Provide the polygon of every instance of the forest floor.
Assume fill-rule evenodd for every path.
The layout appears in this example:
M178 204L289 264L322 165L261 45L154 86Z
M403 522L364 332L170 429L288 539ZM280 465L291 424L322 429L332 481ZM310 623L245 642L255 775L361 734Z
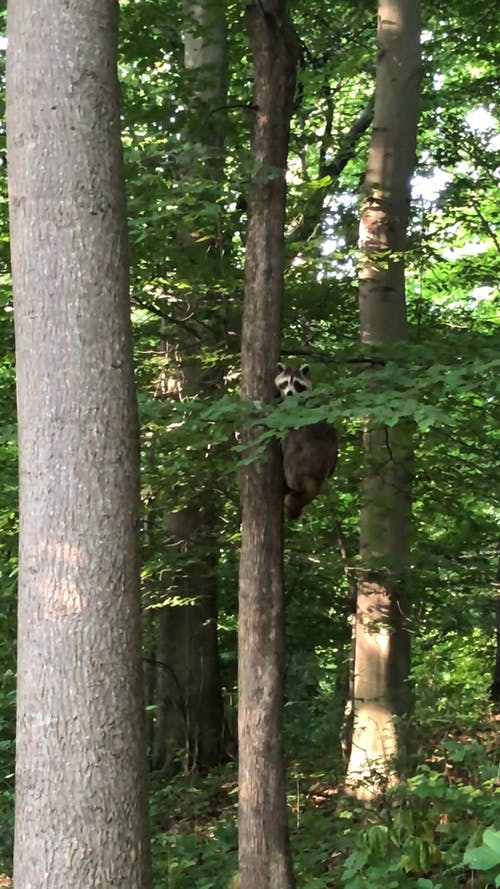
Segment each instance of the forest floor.
M368 802L360 803L344 794L341 778L343 767L338 755L333 755L318 724L307 722L308 740L295 733L293 746L297 750L287 760L289 821L297 889L492 889L500 886L500 716L489 713L463 727L434 723L415 733L416 750L410 775L396 787ZM150 784L154 889L235 889L237 885L237 811L238 791L236 762L231 762L203 776L192 774L179 775L166 784L156 775ZM0 889L13 887L6 846Z
M332 763L318 752L288 761L290 830L298 889L341 889L456 889L460 887L482 888L500 886L500 715L488 718L468 728L436 727L421 738L411 774L399 785L368 803L359 803L345 795L338 777L340 763ZM156 886L172 889L223 889L237 885L237 777L235 764L229 764L202 778L186 775L152 792L153 850Z

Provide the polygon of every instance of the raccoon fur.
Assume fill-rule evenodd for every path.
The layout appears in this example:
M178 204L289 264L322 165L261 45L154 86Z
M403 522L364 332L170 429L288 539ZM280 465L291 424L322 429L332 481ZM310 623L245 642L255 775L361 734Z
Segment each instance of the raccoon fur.
M284 500L285 516L290 519L298 519L303 508L317 496L326 480L332 473L336 465L338 453L338 441L334 427L325 420L316 423L290 430L285 436L282 447L285 485L285 495ZM282 399L313 388L308 365L302 365L298 370L278 364L278 373L275 379L276 388Z

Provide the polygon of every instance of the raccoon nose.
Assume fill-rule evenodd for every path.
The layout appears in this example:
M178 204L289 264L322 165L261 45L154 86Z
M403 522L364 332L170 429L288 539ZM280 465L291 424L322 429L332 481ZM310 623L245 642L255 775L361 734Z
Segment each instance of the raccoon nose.
M293 396L294 394L294 392L293 391L289 391L286 393L287 397L289 396Z

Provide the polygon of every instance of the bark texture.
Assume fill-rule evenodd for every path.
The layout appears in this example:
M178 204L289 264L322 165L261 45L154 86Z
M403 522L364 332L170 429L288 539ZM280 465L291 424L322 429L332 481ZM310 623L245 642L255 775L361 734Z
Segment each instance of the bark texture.
M283 542L283 482L280 450L276 442L267 449L265 462L255 462L243 468L241 475L242 533L240 565L239 636L239 856L241 889L288 889L294 882L289 849L282 740L282 716L284 637ZM254 64L254 117L251 148L258 169L248 196L248 224L245 270L245 298L242 340L242 398L247 401L271 401L274 395L274 380L279 352L283 279L285 183L290 118L292 111L298 55L298 42L282 2L277 2L269 13L260 2L247 7L247 24Z
M355 639L354 726L347 781L359 797L366 797L384 788L395 776L394 768L404 752L402 737L394 718L408 713L410 702L407 682L410 665L410 648L407 624L410 551L411 489L413 462L410 428L375 428L368 417L364 434L365 474L361 492L362 503L360 533L361 571L358 587ZM410 198L410 178L414 169L420 77L420 12L418 0L379 0L376 94L373 129L368 158L360 227L361 264L359 297L361 339L365 344L378 345L407 339L404 269L404 257ZM367 387L378 388L377 371L367 372Z
M20 514L17 756L14 879L17 889L84 889L114 886L147 889L150 882L146 802L137 546L138 484L138 427L133 374L128 295L126 212L119 125L119 95L116 70L117 4L112 0L60 0L38 5L26 0L11 0L8 9L7 108L11 233L18 384Z

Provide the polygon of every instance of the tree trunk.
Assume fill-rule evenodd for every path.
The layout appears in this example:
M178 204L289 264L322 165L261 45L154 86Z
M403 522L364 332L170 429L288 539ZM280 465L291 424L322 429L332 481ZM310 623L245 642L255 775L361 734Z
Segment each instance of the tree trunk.
M184 771L194 768L206 769L221 761L223 750L223 706L221 690L217 626L217 557L212 536L208 532L211 516L213 527L215 523L210 509L200 506L168 515L169 547L176 545L185 553L187 562L184 586L176 588L176 595L187 601L179 605L168 605L161 609L159 615L157 657L157 719L153 752L153 766L172 775L178 767L180 752Z
M500 704L500 558L497 567L496 581L493 586L494 588L494 595L495 615L494 619L495 641L495 659L493 671L493 676L490 691L492 701L496 704Z
M412 449L409 427L375 428L368 417L364 434L365 474L361 492L362 499L360 541L362 571L358 586L355 643L354 728L347 783L359 797L371 796L395 778L394 766L405 752L394 718L406 714L409 708L408 677L410 666L410 646L407 625L411 505ZM373 130L369 152L360 227L361 268L359 293L361 342L377 346L407 339L404 273L404 256L410 197L410 178L414 169L420 75L420 13L418 0L379 0L376 94ZM367 376L367 387L378 387L376 369Z
M146 801L137 545L138 489L138 427L133 374L128 294L126 213L119 124L119 95L116 70L117 6L114 0L88 0L84 5L63 0L37 6L28 0L11 0L8 11L7 106L12 260L15 310L20 466L20 523L16 801L14 880L17 888L77 889L150 886Z
M179 766L179 752L183 751L183 767L205 769L220 763L223 756L223 704L219 662L217 613L217 567L219 527L214 502L212 479L209 480L205 495L189 508L164 516L170 544L182 549L186 556L182 588L177 594L193 603L176 606L165 605L160 611L158 624L156 720L153 754L153 765L171 775ZM211 176L217 188L223 174L224 112L227 89L226 24L224 12L218 0L204 0L185 4L184 64L190 79L190 109L185 134L189 143L200 146L200 158L195 157L184 187L201 175L208 180ZM209 278L208 263L214 280L220 275L220 259L217 255L217 236L200 244L190 231L180 229L178 235L184 247L177 268L191 281L199 267ZM199 325L199 340L191 341L185 332L176 331L177 351L182 357L183 396L203 395L201 363L197 358L201 342L207 341L207 327Z
M241 469L242 534L240 563L239 634L239 858L241 889L287 889L294 884L288 838L285 781L282 744L282 719L284 638L283 536L283 482L280 449L276 441L267 448L264 462L257 461ZM290 120L292 111L298 55L298 41L283 3L273 3L274 12L266 13L266 3L257 2L247 6L247 23L254 63L254 117L252 147L254 161L259 167L251 187L248 202L248 226L245 268L245 296L242 342L242 398L246 401L271 401L274 395L275 366L279 357L284 251L285 180Z

